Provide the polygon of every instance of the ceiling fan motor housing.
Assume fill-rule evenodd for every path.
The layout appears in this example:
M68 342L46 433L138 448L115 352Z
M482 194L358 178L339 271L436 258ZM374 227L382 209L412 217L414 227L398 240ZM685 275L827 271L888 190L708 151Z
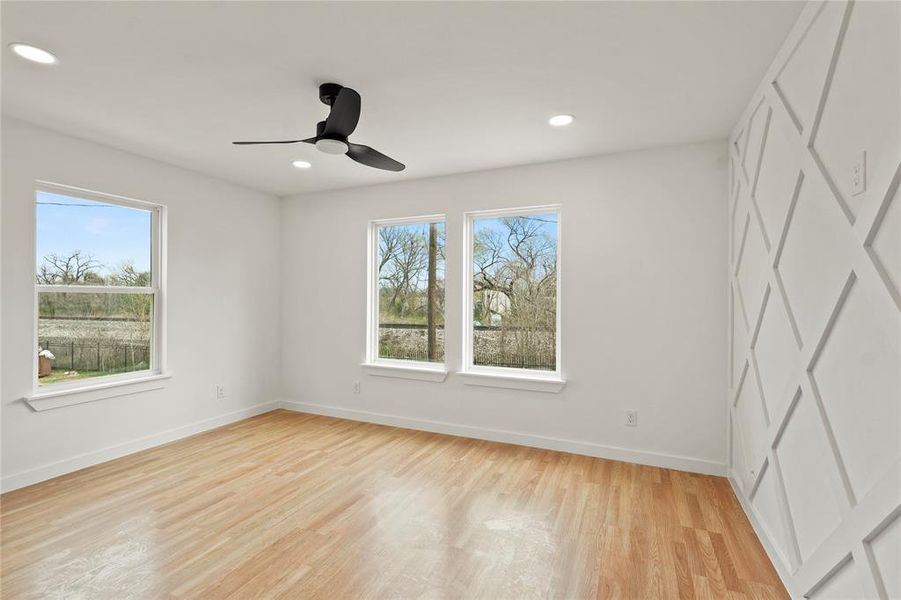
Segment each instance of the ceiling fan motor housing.
M319 98L322 103L331 106L334 102L338 94L343 88L340 84L332 83L324 83L319 86Z

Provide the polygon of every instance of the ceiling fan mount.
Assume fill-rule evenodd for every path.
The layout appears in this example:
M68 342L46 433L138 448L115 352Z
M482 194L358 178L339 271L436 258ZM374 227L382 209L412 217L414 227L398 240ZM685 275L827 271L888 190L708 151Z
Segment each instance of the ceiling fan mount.
M311 138L296 140L266 141L235 141L235 145L281 144L306 143L315 145L318 150L328 154L345 154L356 162L375 168L393 171L401 171L405 169L405 165L367 146L349 142L348 137L356 128L361 112L361 96L354 90L332 82L319 85L319 100L331 108L326 120L317 122L316 135Z
M343 87L339 84L333 83L324 83L319 86L319 98L322 103L328 106L332 106L339 93Z

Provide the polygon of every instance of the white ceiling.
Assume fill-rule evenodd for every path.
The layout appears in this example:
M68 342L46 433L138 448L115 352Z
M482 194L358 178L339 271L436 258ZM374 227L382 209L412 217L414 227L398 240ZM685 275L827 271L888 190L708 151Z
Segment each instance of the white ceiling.
M4 114L280 195L353 186L726 137L800 11L802 2L755 2L439 3L231 2L2 2L2 42L24 41L53 51L61 61L50 68L24 62L2 48L2 107ZM363 98L361 122L351 141L370 145L408 165L401 174L372 170L341 156L323 155L310 145L235 147L229 142L239 139L288 139L311 136L328 109L317 100L317 84L330 80L358 89ZM563 112L577 115L572 127L549 128L547 117ZM314 167L302 172L291 167L292 159L307 159Z

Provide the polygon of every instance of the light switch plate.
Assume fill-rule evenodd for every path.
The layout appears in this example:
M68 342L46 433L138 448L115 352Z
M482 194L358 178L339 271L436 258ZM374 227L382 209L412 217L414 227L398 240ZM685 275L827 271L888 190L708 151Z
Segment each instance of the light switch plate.
M866 190L866 151L862 151L856 155L852 165L851 172L851 183L850 192L853 197L862 193Z

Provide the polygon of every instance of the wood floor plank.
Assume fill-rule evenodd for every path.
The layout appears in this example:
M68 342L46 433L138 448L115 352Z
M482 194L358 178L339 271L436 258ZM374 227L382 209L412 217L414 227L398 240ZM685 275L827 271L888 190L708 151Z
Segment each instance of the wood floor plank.
M492 600L534 598L768 598L788 597L725 479L549 451L281 411L276 411L8 493L0 497L0 597L9 599L70 598L250 599L255 598L481 598Z

